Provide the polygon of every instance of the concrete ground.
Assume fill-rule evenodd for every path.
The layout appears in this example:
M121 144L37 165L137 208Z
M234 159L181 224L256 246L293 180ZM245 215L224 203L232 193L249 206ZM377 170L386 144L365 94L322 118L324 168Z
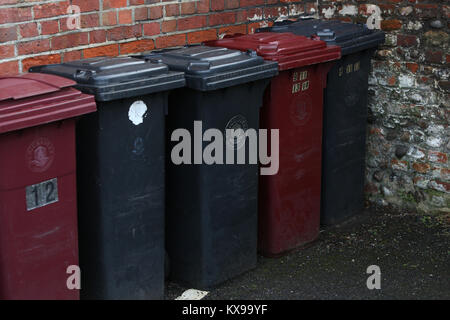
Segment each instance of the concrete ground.
M305 248L295 250L283 257L275 259L259 257L257 268L222 284L207 295L204 300L229 299L257 300L272 299L428 299L450 299L450 216L430 216L405 212L399 212L386 208L368 208L360 215L342 224L322 230L318 240ZM369 276L366 272L369 265L378 265L381 270L381 290L368 290L366 283ZM174 299L188 289L168 281L166 291L166 299Z

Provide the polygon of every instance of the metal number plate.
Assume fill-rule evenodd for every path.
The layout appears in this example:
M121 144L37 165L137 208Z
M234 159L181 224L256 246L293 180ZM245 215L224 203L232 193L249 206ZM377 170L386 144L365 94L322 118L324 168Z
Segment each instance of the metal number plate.
M43 207L48 205L59 201L58 195L58 191L57 178L56 178L33 185L26 186L26 197L27 211L33 210L37 208Z

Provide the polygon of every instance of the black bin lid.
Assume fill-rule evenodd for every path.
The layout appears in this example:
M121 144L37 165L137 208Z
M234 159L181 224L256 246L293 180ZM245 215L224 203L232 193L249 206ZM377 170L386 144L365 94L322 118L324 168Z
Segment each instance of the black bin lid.
M342 49L342 55L346 55L360 51L376 47L385 41L385 34L381 31L368 29L366 25L362 24L355 24L347 22L333 20L305 19L307 20L287 21L279 23L275 23L273 27L261 28L256 32L290 32L299 35L303 35L308 37L317 36L322 40L326 41L330 45L339 45Z
M225 48L198 45L196 46L189 46L176 49L169 49L152 52L139 56L148 61L161 62L168 65L171 70L185 72L187 86L191 88L203 91L215 90L267 78L270 78L278 74L278 64L274 62L265 61L253 51L244 52L237 50L232 50Z
M185 79L183 73L170 71L167 65L157 62L148 61L127 57L97 57L93 58L58 64L39 66L31 68L29 72L38 72L57 75L77 81L76 89L77 88L86 93L94 94L97 101L108 101L125 98L129 98L177 88L185 85Z

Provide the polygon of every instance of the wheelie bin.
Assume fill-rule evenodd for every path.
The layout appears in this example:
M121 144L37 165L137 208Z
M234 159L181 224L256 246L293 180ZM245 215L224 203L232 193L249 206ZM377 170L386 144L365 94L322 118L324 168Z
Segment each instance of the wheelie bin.
M218 129L224 136L227 129L259 129L259 110L262 105L263 93L271 78L278 73L276 62L266 62L254 52L243 53L239 51L203 46L192 46L141 56L146 59L159 59L173 70L185 72L187 87L173 91L169 98L168 129L168 139L175 129L183 129L192 139L192 144L186 152L191 156L189 161L176 164L170 160L167 175L167 232L166 243L171 265L170 278L174 281L201 289L209 288L255 267L257 258L257 188L259 171L257 163L234 164L218 163L207 164L202 157L202 151L211 143L205 138L209 129ZM218 149L225 155L227 151L245 151L246 159L249 159L249 140L242 135L236 139L222 139L222 144ZM172 153L180 142L172 138L168 150ZM199 121L195 129L194 121Z
M367 118L368 88L368 79L371 63L371 59L378 45L384 42L384 35L382 31L368 29L365 25L336 21L313 20L300 20L296 22L287 22L268 28L259 29L258 32L290 32L300 35L318 37L329 44L338 45L342 48L342 58L337 62L329 73L324 103L323 155L322 173L321 223L325 225L333 225L363 211L364 201L365 153Z
M59 75L77 81L79 90L95 95L98 107L97 113L80 121L77 131L79 173L78 178L79 194L80 263L82 275L81 299L162 299L164 290L164 257L165 137L165 119L168 90L183 86L185 82L183 73L169 71L167 65L127 57L109 58L99 57L60 64L36 67L30 70Z
M67 285L69 279L68 268L72 266L78 266L78 244L76 188L75 125L76 117L97 111L94 96L84 94L73 88L75 82L67 79L45 74L23 74L15 76L0 77L0 271L0 299L27 300L72 300L79 299L79 291L75 288Z
M326 77L335 60L340 58L341 50L338 46L327 46L326 42L292 34L258 33L258 34L230 36L221 40L208 42L207 44L242 50L252 49L265 59L278 62L280 74L273 79L267 92L261 114L261 128L279 129L280 168L276 175L261 177L259 187L259 251L265 256L276 256L312 241L319 235L320 215L321 165L323 91L326 85Z

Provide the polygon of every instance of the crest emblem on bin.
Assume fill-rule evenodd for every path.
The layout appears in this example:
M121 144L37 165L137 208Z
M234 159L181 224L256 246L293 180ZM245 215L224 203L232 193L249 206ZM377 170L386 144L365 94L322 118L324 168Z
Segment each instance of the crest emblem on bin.
M53 144L46 138L42 137L33 141L30 145L27 150L28 165L29 169L33 172L37 172L37 173L46 171L50 167L53 162L55 152Z
M237 134L233 136L228 137L228 135L226 136L226 140L227 146L231 149L237 150L241 148L245 145L246 137L245 133L248 129L248 122L246 118L242 115L236 115L230 119L226 126L226 130L238 130L240 129L244 131L239 134Z

